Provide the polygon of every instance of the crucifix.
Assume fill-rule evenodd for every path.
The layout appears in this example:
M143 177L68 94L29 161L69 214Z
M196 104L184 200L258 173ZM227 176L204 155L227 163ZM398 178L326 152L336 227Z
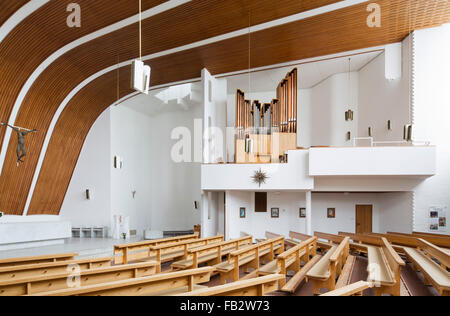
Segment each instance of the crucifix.
M27 153L25 147L25 136L29 134L29 133L33 133L37 131L36 129L31 130L18 127L3 123L0 123L1 125L6 126L11 128L17 133L18 141L16 152L17 154L17 163L23 162L25 162L21 159L26 156Z

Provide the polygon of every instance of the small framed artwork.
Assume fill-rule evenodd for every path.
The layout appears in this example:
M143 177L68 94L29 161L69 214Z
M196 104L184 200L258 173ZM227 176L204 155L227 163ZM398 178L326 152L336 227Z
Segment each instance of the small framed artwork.
M241 207L239 212L240 216L240 218L246 218L246 209L245 207Z
M271 208L271 217L274 218L279 218L279 208Z
M302 218L306 218L306 208L299 208L299 217Z
M328 208L327 211L327 218L335 218L336 216L336 212L335 208Z

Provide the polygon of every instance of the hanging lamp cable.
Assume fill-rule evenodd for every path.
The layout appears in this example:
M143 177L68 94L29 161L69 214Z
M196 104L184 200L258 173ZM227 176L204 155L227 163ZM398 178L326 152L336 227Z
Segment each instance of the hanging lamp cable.
M142 62L142 0L139 0L139 57Z

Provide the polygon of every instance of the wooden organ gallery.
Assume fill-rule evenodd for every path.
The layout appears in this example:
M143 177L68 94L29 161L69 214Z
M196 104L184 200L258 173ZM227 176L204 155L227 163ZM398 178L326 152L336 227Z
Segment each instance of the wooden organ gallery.
M273 163L286 162L287 158L286 151L297 149L297 124L298 84L298 70L296 68L289 72L286 76L280 83L277 88L277 99L273 99L270 103L262 103L258 100L246 100L244 92L238 90L236 94L236 124L235 163Z

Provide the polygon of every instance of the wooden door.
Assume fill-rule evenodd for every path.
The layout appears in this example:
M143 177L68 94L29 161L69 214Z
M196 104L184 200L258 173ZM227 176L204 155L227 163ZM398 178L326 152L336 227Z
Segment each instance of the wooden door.
M372 233L372 216L373 206L371 205L356 205L356 226L355 230L356 234L371 233Z

